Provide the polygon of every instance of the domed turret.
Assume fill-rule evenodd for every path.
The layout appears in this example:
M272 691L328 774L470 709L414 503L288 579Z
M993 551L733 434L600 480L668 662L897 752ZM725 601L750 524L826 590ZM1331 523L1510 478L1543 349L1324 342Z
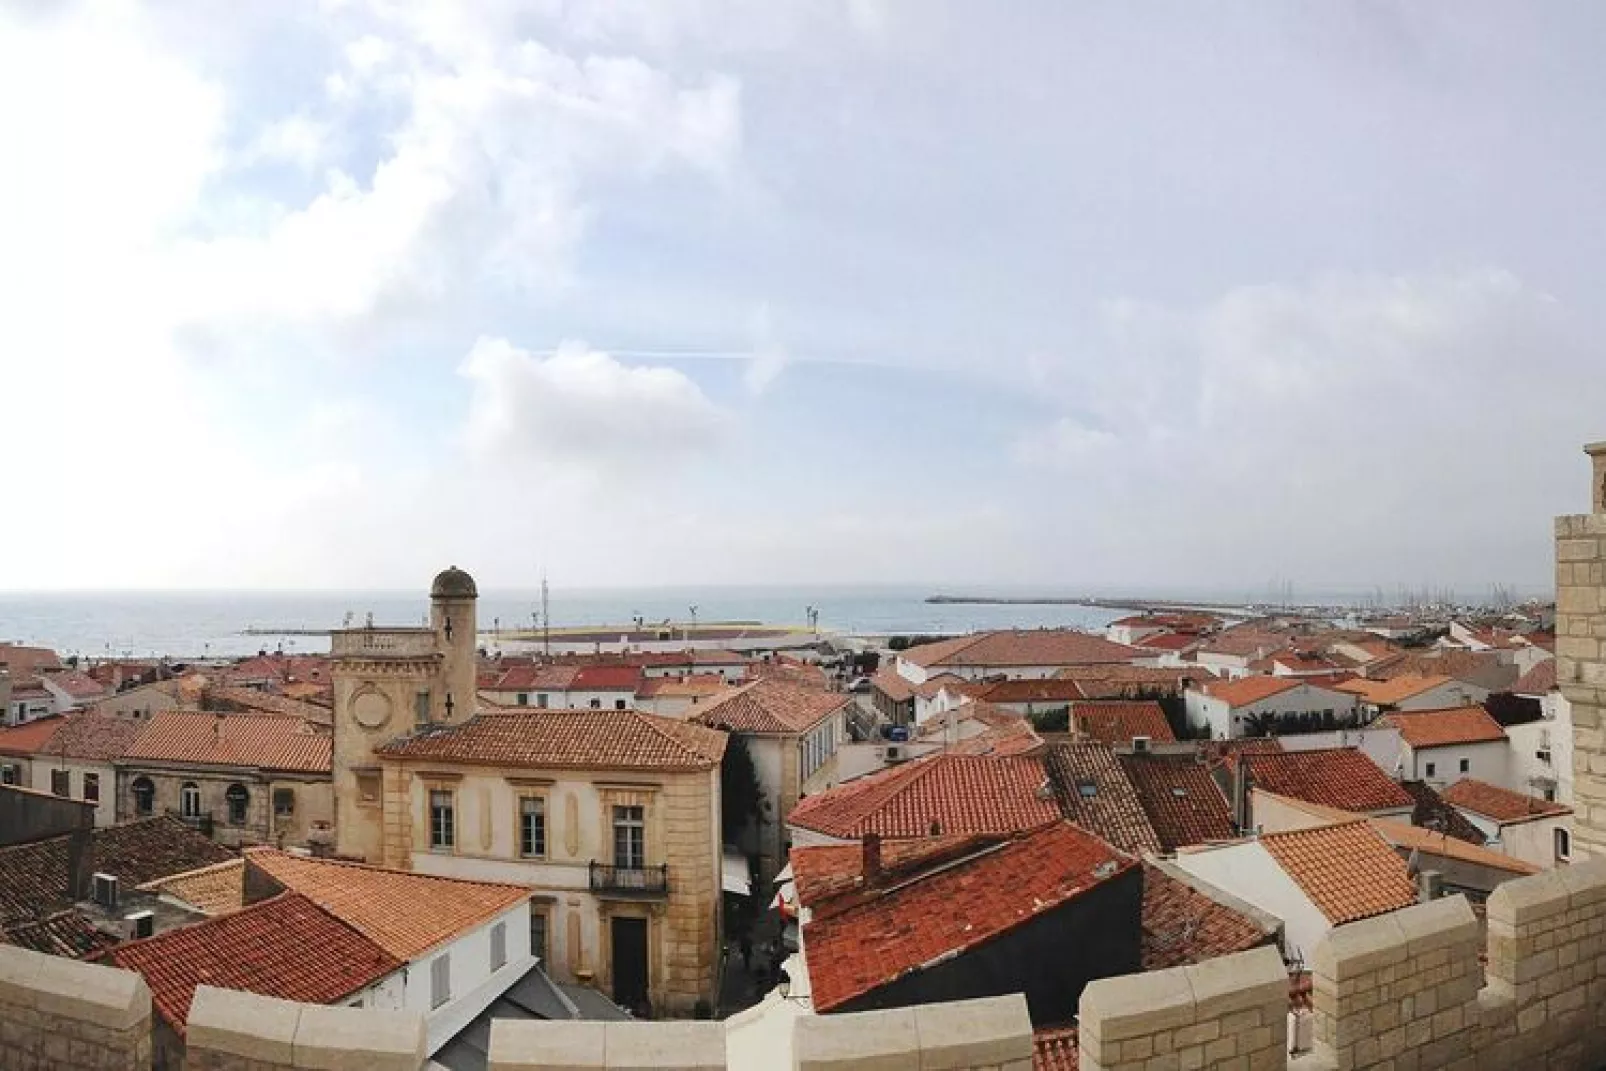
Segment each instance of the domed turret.
M454 565L439 573L434 579L431 590L431 599L448 599L477 598L477 587L471 575Z

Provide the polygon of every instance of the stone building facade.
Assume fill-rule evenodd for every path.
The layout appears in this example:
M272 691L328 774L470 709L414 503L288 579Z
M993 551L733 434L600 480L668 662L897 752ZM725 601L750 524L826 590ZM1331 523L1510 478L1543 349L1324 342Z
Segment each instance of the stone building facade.
M1571 707L1574 741L1573 804L1574 810L1574 857L1606 858L1606 441L1585 448L1592 461L1592 512L1561 517L1556 520L1557 686Z

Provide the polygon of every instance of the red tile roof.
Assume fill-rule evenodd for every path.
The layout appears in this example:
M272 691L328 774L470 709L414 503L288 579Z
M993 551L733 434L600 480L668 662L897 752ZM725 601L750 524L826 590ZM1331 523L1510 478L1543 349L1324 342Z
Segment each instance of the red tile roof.
M1209 886L1195 884L1187 874L1163 864L1145 862L1142 921L1142 967L1147 971L1182 966L1259 947L1276 941L1276 925L1271 920L1261 923L1201 890Z
M26 678L33 678L42 672L59 669L61 665L59 657L53 649L20 645L8 643L0 643L0 667L5 667L14 681Z
M304 702L282 695L273 694L259 689L227 686L207 683L200 694L200 709L211 712L268 713L294 715L311 721L328 723L331 711L321 706Z
M91 958L117 944L116 939L98 929L91 919L78 910L70 908L46 916L0 925L0 944L8 944L51 955L74 959Z
M1074 680L1054 678L1006 680L984 685L978 693L978 697L988 702L999 704L1014 703L1067 703L1085 698L1080 683Z
M1441 796L1449 804L1504 825L1571 814L1571 808L1555 802L1515 792L1472 778L1463 778L1447 788Z
M58 714L41 718L16 726L0 728L0 754L21 757L29 757L47 748L57 732L66 724L66 719Z
M1511 689L1515 694L1544 696L1557 688L1557 663L1555 658L1548 658L1536 665L1521 677Z
M1064 815L1119 848L1134 855L1161 850L1160 840L1141 804L1138 794L1109 745L1089 743L1055 744L1046 750L1044 762L1051 776L1055 794Z
M581 667L570 665L514 665L507 669L493 683L484 686L487 691L560 691L567 690L579 672Z
M754 734L794 735L807 732L849 704L851 697L843 693L807 688L779 679L761 679L707 705L691 718L694 722L735 732Z
M1352 822L1261 836L1258 841L1331 923L1337 925L1400 909L1416 903L1416 889L1405 863L1386 840L1362 817Z
M144 723L136 720L85 712L66 715L59 729L41 752L47 755L98 762L108 762L123 758L140 734Z
M914 697L914 685L904 677L889 663L881 666L872 678L872 685L874 689L884 695L893 703L909 702Z
M793 847L789 856L798 904L811 909L826 900L861 888L865 847L860 843L853 844ZM896 880L903 875L920 871L938 863L969 855L982 848L1002 842L1008 837L994 835L978 836L944 836L882 841L881 850L881 885Z
M698 770L718 765L724 753L726 734L680 720L628 710L506 708L482 713L460 725L429 727L379 746L375 753L394 759L425 759L475 765L513 766L527 768Z
M1395 712L1379 720L1378 724L1397 728L1405 742L1414 749L1498 741L1506 740L1506 733L1481 705L1444 710L1413 712Z
M524 886L456 879L332 860L295 856L269 848L250 848L244 852L248 863L262 870L288 889L301 894L396 957L409 962L528 900L533 890Z
M927 668L972 667L1068 666L1107 663L1128 663L1143 652L1090 634L1068 629L1041 629L986 632L908 648L900 657Z
M206 984L300 1003L327 1004L340 1001L402 968L404 963L300 894L287 893L241 911L118 946L107 957L114 965L141 973L149 987L155 1009L183 1037L191 1002L197 985Z
M1131 755L1119 755L1119 762L1134 788L1164 851L1173 853L1178 847L1230 839L1235 836L1230 808L1226 799L1207 767L1192 756Z
M1229 680L1209 682L1200 685L1198 690L1213 698L1225 701L1232 709L1256 703L1299 687L1304 683L1300 678L1258 675Z
M1148 650L1175 651L1183 651L1203 643L1203 639L1195 634L1173 633L1164 633L1142 637L1134 641L1134 646Z
M1013 723L993 727L948 746L948 754L1009 756L1032 754L1044 747L1044 741L1024 718L1017 718Z
M131 762L160 762L250 767L297 772L328 773L331 769L332 734L300 718L281 714L223 714L172 710L154 712L124 756Z
M1043 791L1047 778L1042 762L1036 757L954 755L942 752L855 780L801 800L787 818L788 824L845 840L856 840L869 831L891 838L908 838L942 834L1011 834L1058 818L1061 812L1051 794Z
M970 950L1067 903L1096 886L1133 871L1138 863L1070 822L1057 821L978 852L966 860L942 865L919 877L906 877L880 896L867 890L839 909L833 904L823 917L819 907L802 931L815 1009L824 1013L932 964Z
M1050 1027L1034 1030L1033 1071L1079 1071L1079 1031L1075 1025Z
M1115 701L1076 701L1070 704L1070 721L1080 733L1092 741L1114 745L1128 745L1136 737L1147 737L1156 742L1174 742L1175 738L1162 708L1156 700Z
M73 700L86 700L99 698L106 694L107 689L99 682L85 673L74 670L70 670L49 674L50 683L61 689Z
M1067 668L1056 673L1056 679L1075 681L1086 699L1141 697L1158 689L1174 694L1180 691L1184 679L1197 683L1217 679L1208 669L1199 666L1171 667L1156 667L1106 665Z
M578 691L612 691L634 693L642 681L643 673L639 666L582 666L575 675L568 689Z
M1251 785L1277 794L1354 812L1366 812L1413 808L1415 799L1361 751L1352 747L1303 751L1287 751L1271 753L1241 753L1232 761L1245 763Z
M1449 683L1452 678L1442 675L1423 675L1407 674L1384 680L1356 678L1337 686L1338 690L1353 694L1367 702L1382 706L1391 706Z

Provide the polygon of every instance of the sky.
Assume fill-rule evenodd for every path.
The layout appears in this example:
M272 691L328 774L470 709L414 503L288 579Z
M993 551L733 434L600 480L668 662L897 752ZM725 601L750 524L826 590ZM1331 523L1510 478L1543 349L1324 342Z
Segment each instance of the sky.
M491 587L655 585L845 583L1342 588L1550 586L1552 516L1588 508L1586 442L1606 438L1606 64L1606 7L1593 3L1102 4L1048 0L527 0L0 1L0 409L10 486L0 525L0 590L143 588L415 588L453 561Z

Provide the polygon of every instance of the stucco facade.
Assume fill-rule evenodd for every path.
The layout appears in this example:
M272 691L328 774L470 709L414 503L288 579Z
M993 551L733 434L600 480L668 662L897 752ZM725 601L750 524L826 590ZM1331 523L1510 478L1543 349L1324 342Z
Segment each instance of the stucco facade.
M120 823L153 814L171 814L193 821L220 843L233 847L258 844L297 848L327 842L334 816L332 785L327 775L297 774L243 767L210 767L130 761L116 764L115 818ZM246 792L244 822L232 821L230 791L238 787ZM136 782L149 782L153 790L149 812L140 810L140 797L134 790ZM185 808L185 786L195 786L199 803Z

